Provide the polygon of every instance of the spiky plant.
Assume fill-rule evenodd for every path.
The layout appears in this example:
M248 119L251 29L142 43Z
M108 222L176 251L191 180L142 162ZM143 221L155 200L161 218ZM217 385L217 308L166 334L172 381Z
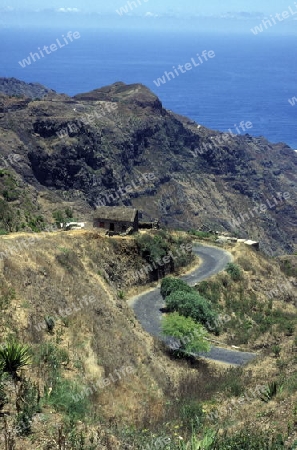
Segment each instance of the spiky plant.
M19 343L13 340L9 342L4 348L0 348L0 366L2 367L2 371L8 373L15 379L17 379L17 371L30 363L31 349L28 345Z
M48 316L47 315L44 319L46 323L47 329L47 331L51 334L53 334L53 330L55 326L55 321L53 317Z
M261 397L261 400L265 402L268 402L279 393L281 393L283 390L283 385L280 385L277 381L273 381L269 383L268 384L265 391L264 392Z
M216 436L216 432L212 431L213 430L208 430L204 436L203 439L200 439L193 434L192 433L191 439L187 443L181 442L179 445L179 450L211 450L215 441Z

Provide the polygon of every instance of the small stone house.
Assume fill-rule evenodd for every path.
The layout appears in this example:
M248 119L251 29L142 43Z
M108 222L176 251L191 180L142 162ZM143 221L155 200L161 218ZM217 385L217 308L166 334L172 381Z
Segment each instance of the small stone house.
M137 209L119 206L101 206L96 209L94 216L93 223L93 227L96 228L117 233L121 233L125 232L129 228L133 228L133 231L138 231L139 225L139 215Z

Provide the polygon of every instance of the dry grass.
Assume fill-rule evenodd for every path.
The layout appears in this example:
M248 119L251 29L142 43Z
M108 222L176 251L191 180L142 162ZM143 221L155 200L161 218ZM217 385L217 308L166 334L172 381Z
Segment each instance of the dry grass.
M139 424L151 422L150 416L158 421L162 418L166 401L163 393L176 377L177 370L174 362L165 357L152 338L146 334L136 320L125 299L120 299L117 294L119 288L126 289L125 281L128 273L134 270L133 264L144 264L137 252L133 238L121 238L111 239L92 233L82 232L42 234L28 246L23 245L28 235L0 239L0 253L15 248L15 253L4 258L0 267L1 291L4 287L15 290L15 298L11 301L6 315L2 317L0 333L2 343L12 331L20 341L31 343L35 349L46 343L50 343L68 352L70 362L63 367L63 375L65 379L79 379L82 385L90 385L102 377L107 377L123 367L131 366L135 373L107 387L92 396L95 410L105 420L111 420L121 424L133 422ZM26 376L39 383L41 391L45 384L45 368L32 366L24 372ZM60 309L73 308L85 297L95 297L95 301L69 316L64 321L60 315ZM45 330L37 331L35 325L44 323L44 316L52 316L56 319L52 336ZM46 408L46 413L50 413L48 420L48 429L55 416ZM42 440L42 433L40 428L38 434Z
M237 429L244 425L247 417L265 429L272 423L277 423L276 429L284 432L289 422L295 423L293 410L297 399L293 377L296 370L296 354L291 350L294 346L294 336L275 335L259 337L253 346L263 346L260 357L244 369L242 374L226 376L226 367L206 362L195 362L171 359L157 342L143 331L125 299L120 299L117 293L120 287L127 293L128 285L124 283L127 277L142 260L137 254L133 238L123 239L111 239L85 232L47 234L28 247L21 247L21 253L5 258L0 266L1 294L7 294L12 289L15 293L2 317L0 330L2 343L12 331L22 341L31 343L36 349L47 341L69 353L69 362L62 367L64 379L78 379L82 385L89 385L123 367L131 366L135 372L90 396L94 412L103 424L97 426L102 434L109 422L114 428L133 423L137 426L154 430L163 429L163 424L167 423L169 427L180 423L180 402L193 400L203 403L206 412L218 407L219 417L217 427ZM235 263L240 265L244 271L245 285L248 292L256 292L260 302L267 303L265 292L286 281L285 275L281 272L277 263L243 246L236 246L232 251ZM240 408L234 408L229 415L225 413L233 398L225 390L226 383L242 382L245 388L251 389L270 380L279 380L283 377L289 382L282 391L271 402L265 403L257 399L242 404ZM52 407L45 407L46 423L34 425L34 442L26 441L27 450L37 449L39 444L50 440L49 434L57 435L56 426L62 419L61 414L55 413ZM45 315L58 316L60 308L76 306L83 296L94 296L96 301L72 315L65 322L57 317L53 336L45 331L38 332L33 325L42 321ZM42 392L45 381L45 368L32 366L23 371L27 377L38 383ZM281 340L281 355L277 360L270 349L265 350L264 345L275 342L276 337ZM290 312L294 304L280 295L273 303ZM15 245L15 239L0 239L0 253ZM211 280L216 281L225 279L228 274L219 274ZM95 431L94 426L90 424L87 432ZM15 450L23 448L21 440ZM293 440L295 426L290 432ZM227 336L223 334L219 339L225 340ZM289 295L295 296L293 288ZM281 358L284 366L277 362Z

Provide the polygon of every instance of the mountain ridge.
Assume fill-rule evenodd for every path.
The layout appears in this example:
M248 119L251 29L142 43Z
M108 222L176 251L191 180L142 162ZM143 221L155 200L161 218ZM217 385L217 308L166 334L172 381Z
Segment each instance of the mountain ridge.
M71 97L41 87L44 97L36 100L35 87L28 84L23 97L11 97L23 83L15 80L8 82L0 79L0 99L0 153L2 158L21 181L34 189L37 203L40 196L54 197L47 205L48 210L68 202L85 217L90 218L97 203L108 198L107 204L113 205L122 204L136 207L151 217L159 217L164 225L175 228L225 231L261 242L263 250L270 254L293 253L296 249L295 229L297 224L296 201L296 153L285 143L272 144L262 137L253 137L249 135L233 135L210 130L192 120L164 109L158 97L142 84L127 85L120 82ZM124 195L118 196L119 186L126 186L144 173L154 174L154 181L134 188ZM8 85L12 85L12 94L8 96ZM273 201L281 196L282 201ZM18 158L8 157L17 154Z

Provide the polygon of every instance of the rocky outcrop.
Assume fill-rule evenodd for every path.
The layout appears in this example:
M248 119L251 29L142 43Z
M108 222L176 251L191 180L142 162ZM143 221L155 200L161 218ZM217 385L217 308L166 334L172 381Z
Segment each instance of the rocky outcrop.
M0 91L4 94L9 96L24 97L33 99L37 99L37 98L41 99L50 94L54 94L56 92L50 89L49 89L38 83L26 83L14 78L10 78L0 77Z
M129 85L119 82L112 85L70 98L64 95L52 94L40 101L33 101L33 87L29 84L23 92L31 92L31 99L27 104L15 109L6 107L13 101L10 97L1 96L2 114L0 118L0 152L14 152L21 154L23 163L12 167L24 181L35 186L39 190L49 190L62 197L67 191L67 199L76 202L77 198L84 199L87 212L104 197L109 205L122 204L134 206L146 212L148 218L159 218L163 224L184 229L213 229L232 232L262 243L262 248L269 253L289 253L296 249L296 237L297 215L296 210L297 162L296 153L285 144L272 144L263 138L254 138L248 135L237 136L215 132L163 108L159 99L144 86L140 84ZM139 176L145 173L154 173L154 181L138 183ZM127 193L125 186L130 186Z

